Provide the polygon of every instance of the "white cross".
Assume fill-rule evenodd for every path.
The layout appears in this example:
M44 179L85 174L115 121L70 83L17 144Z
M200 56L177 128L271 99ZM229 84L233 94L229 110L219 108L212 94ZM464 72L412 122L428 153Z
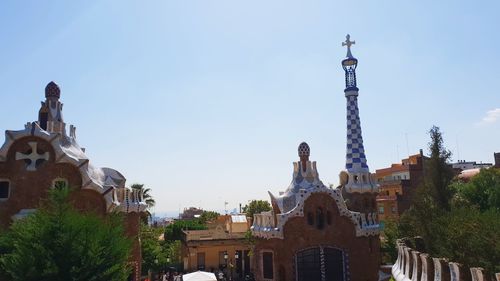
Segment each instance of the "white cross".
M355 41L350 41L350 36L348 33L346 36L346 41L344 42L342 42L342 46L347 46L347 57L352 58L352 56L350 48L354 43L355 45Z
M40 154L37 153L37 143L35 142L28 142L28 144L31 148L31 150L32 150L30 154L25 154L18 152L16 152L16 160L23 160L27 159L31 161L30 162L26 169L28 170L26 171L36 171L36 161L41 159L45 160L49 160L49 153L47 152Z

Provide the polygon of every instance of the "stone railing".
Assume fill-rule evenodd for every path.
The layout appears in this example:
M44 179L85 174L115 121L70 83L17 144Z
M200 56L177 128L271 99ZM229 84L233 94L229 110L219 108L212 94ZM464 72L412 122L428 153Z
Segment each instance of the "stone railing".
M490 280L495 281L500 281L500 273L495 274L494 280L490 278L483 268L476 267L467 269L460 264L455 262L450 262L446 259L442 258L434 258L425 253L422 253L407 246L404 239L397 240L398 257L392 268L392 275L396 281L427 281L431 280L438 281L486 281Z
M254 214L253 224L252 225L252 229L255 231L269 231L274 230L277 224L275 220L274 212L273 211L269 211L267 212L263 212L258 214Z

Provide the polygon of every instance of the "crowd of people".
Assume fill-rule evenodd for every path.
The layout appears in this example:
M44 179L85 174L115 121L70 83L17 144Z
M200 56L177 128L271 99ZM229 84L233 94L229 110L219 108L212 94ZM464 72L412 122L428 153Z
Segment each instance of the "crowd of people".
M180 281L184 280L182 278L183 274L179 272L175 271L171 272L172 271L160 271L158 275L154 275L151 279L147 278L143 281ZM221 270L219 270L212 273L216 274L215 275L218 281L228 281L231 279ZM244 281L254 281L253 274L248 274L250 275L245 276Z

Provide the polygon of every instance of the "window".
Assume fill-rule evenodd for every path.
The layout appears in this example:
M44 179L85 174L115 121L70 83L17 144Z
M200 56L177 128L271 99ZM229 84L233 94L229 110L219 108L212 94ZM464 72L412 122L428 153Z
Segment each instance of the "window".
M61 189L67 187L68 187L68 181L65 179L61 178L57 178L53 180L52 184L52 188L57 189Z
M392 206L391 210L393 214L397 213L397 210L395 206Z
M317 208L316 215L316 225L317 229L321 229L320 230L324 228L324 220L325 222L324 214L322 208Z
M9 198L10 194L10 182L6 180L0 180L0 201L6 200Z
M274 278L273 265L273 253L271 252L264 252L262 253L263 269L263 278L266 279L272 279Z
M310 212L308 212L307 215L307 220L308 224L312 226L313 224L314 226L314 215Z
M203 252L199 253L197 253L197 266L198 270L204 270L205 268L205 253Z
M222 269L227 267L227 259L225 259L226 252L224 251L220 251L219 254L219 269Z
M384 206L379 206L379 214L384 214Z

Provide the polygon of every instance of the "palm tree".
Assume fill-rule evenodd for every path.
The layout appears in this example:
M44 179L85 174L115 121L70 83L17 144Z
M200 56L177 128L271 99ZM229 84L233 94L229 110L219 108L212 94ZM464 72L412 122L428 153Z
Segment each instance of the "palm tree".
M150 193L151 189L149 188L144 188L144 184L140 184L137 183L133 184L131 186L132 189L140 190L142 192L142 196L143 200L147 205L147 208L148 210L154 207L156 202L155 201Z
M130 186L132 189L139 190L142 194L143 201L147 204L147 208L145 212L141 214L141 220L146 224L148 224L148 221L152 220L152 215L150 211L155 205L155 201L150 193L151 189L149 188L144 188L144 184L140 184L136 183Z

